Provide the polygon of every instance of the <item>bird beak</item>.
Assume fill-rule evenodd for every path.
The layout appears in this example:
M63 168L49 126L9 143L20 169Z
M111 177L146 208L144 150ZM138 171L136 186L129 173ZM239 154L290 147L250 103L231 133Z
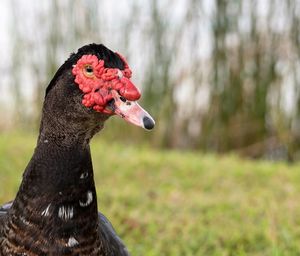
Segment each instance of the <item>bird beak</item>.
M128 122L138 126L142 127L147 130L150 130L154 128L155 122L148 112L143 109L136 101L131 101L127 100L123 97L116 91L112 89L111 93L113 98L108 104L108 109L112 111L115 114L121 117Z

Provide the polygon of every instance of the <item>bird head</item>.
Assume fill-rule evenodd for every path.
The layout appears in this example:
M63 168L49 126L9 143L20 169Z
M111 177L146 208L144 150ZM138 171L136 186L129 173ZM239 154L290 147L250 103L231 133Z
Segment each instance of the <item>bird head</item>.
M97 112L103 113L109 115L117 115L130 123L131 123L149 130L153 128L155 123L153 119L136 101L140 99L141 95L139 90L131 81L132 72L123 56L118 53L111 52L111 57L115 58L117 63L116 65L107 65L106 61L98 55L93 53L87 54L83 54L72 67L72 73L74 76L74 81L83 94L82 103L85 107L90 108Z
M74 126L76 122L82 128L94 129L94 125L98 126L99 122L101 123L111 116L116 115L133 124L149 130L153 128L155 123L152 117L137 102L141 96L139 89L132 83L131 79L132 73L124 57L118 53L112 51L101 44L90 44L80 48L77 53L73 53L69 58L57 71L46 90L46 97L44 105L45 116L53 119L55 114L55 120L60 120L60 124L68 121Z

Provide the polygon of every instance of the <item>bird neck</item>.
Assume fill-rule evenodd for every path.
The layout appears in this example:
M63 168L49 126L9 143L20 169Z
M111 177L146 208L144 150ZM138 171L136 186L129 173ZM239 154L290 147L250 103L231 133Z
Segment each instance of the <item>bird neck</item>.
M75 95L65 92L67 86L64 86L62 92L60 87L56 88L56 87L51 90L45 99L43 107L40 129L40 134L38 140L38 145L42 145L46 142L52 142L61 147L69 147L67 148L88 146L91 138L104 127L104 122L111 116L106 114L96 112L84 107L79 103L74 105L74 98L79 97L78 102L81 102L82 94ZM63 95L71 95L68 97Z
M32 158L27 167L23 176L23 180L20 188L20 192L26 192L35 198L38 191L39 196L60 198L64 197L67 201L75 199L81 196L85 197L86 192L90 190L95 190L93 175L93 169L89 144L80 144L76 142L73 145L63 146L58 145L56 141L48 140L46 139L42 141L39 141ZM96 199L92 201L96 204Z
M75 142L67 146L61 146L56 142L41 136L33 156L27 167L23 176L23 180L11 211L13 225L21 228L25 225L27 230L34 229L39 230L41 239L51 237L50 242L54 248L61 246L63 251L66 248L74 246L81 241L85 241L86 237L93 238L93 242L99 240L98 233L98 218L96 194L93 176L93 170L89 144L82 144ZM18 235L21 245L26 239L20 232Z

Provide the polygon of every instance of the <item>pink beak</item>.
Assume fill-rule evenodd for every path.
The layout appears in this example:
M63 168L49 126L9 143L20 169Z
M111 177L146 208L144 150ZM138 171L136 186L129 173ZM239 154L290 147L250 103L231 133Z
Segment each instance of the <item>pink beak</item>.
M147 130L150 130L154 128L155 122L148 112L143 109L136 101L131 101L127 100L123 97L116 91L112 89L111 93L113 97L113 101L110 103L108 107L117 115L121 117L128 122L138 126L142 127Z

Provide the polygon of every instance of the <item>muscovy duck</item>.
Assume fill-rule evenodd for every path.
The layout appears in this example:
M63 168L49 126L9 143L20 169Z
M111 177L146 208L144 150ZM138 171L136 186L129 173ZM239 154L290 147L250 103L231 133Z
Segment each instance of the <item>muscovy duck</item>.
M57 71L47 88L43 108L39 135L34 153L23 175L23 179L16 197L14 201L5 205L0 208L0 255L28 256L55 255L129 255L128 251L108 220L97 209L97 204L89 142L92 137L103 128L104 122L111 116L116 114L129 122L149 130L154 127L154 119L136 102L141 96L139 91L130 80L131 71L124 57L117 53L110 50L103 45L91 44L79 49L77 53L73 53L69 58Z

